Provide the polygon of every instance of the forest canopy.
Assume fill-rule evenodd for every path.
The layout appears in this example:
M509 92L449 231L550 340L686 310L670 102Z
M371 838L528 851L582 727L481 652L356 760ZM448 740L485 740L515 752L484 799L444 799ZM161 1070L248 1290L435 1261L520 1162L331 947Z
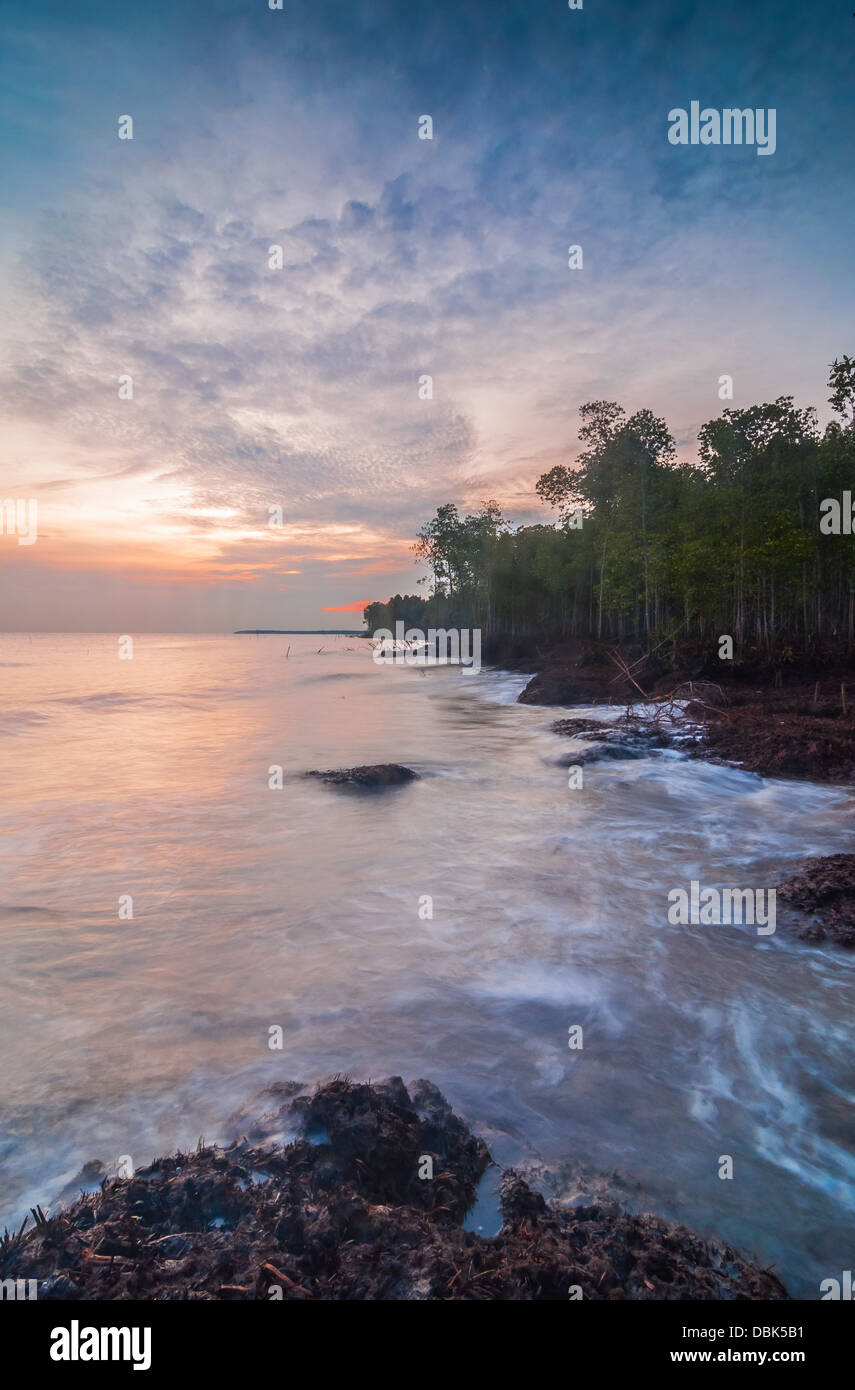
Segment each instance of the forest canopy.
M851 532L851 496L855 489L855 359L844 356L831 364L828 401L838 417L820 434L815 408L797 409L791 396L744 409L727 409L700 429L698 463L679 462L668 424L645 409L628 416L616 402L596 401L582 405L579 436L584 448L574 468L559 464L537 480L536 494L558 514L558 522L512 528L494 501L485 502L477 513L461 516L453 503L444 503L418 533L415 555L430 566L430 596L397 595L386 604L370 604L363 613L370 629L393 627L396 618L417 626L481 627L486 637L559 639L571 636L650 640L680 632L685 639L728 633L740 642L770 651L786 640L806 647L828 636L852 643L855 636L855 541ZM842 504L842 522L836 535L821 527L821 503L831 497Z

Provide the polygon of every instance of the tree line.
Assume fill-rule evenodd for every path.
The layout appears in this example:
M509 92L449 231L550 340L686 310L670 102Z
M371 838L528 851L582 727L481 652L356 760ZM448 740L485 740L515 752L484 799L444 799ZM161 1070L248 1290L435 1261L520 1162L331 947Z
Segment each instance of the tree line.
M820 433L815 408L797 409L791 396L743 409L727 409L699 430L698 463L680 462L667 423L646 409L629 416L617 402L593 401L580 407L582 452L574 468L559 464L537 480L536 495L558 512L558 523L511 527L494 501L463 517L449 501L420 529L414 551L430 567L430 596L403 595L364 609L369 629L391 627L398 617L413 626L481 627L485 637L551 641L571 636L651 643L679 633L681 640L706 640L728 632L741 645L772 653L789 643L808 650L826 639L855 643L855 538L851 533L851 495L855 493L855 359L844 356L830 366L828 399L837 417ZM822 522L821 504L830 497L845 507L841 526Z

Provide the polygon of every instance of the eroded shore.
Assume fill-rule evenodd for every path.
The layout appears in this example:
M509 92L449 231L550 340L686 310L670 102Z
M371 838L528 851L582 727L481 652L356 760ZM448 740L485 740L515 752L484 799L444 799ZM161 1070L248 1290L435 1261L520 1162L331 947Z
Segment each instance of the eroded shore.
M508 664L534 674L518 699L522 704L626 707L625 719L607 730L587 718L563 718L552 725L555 732L593 743L574 760L581 764L608 759L642 757L651 748L677 742L683 751L703 760L732 765L761 776L792 777L836 784L855 783L855 674L845 662L825 661L817 672L794 663L763 666L712 661L704 654L685 650L675 656L646 656L642 648L574 641L533 657L510 657ZM777 886L778 897L796 911L795 933L806 942L855 949L855 855L841 854L806 859Z
M564 706L606 704L619 707L674 698L687 702L697 729L693 751L707 759L732 763L759 775L800 777L832 783L855 782L855 670L843 655L834 660L827 654L820 663L794 662L724 661L704 650L655 651L648 656L642 647L572 640L545 652L505 657L509 667L532 673L532 678L519 698L521 703Z

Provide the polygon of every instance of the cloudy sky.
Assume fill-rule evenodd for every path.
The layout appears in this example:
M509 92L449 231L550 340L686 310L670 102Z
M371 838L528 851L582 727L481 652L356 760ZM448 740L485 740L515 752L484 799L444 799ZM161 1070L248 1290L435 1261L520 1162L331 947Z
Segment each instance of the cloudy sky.
M4 418L0 496L38 500L38 542L1 535L3 627L11 630L227 631L237 627L359 627L362 602L417 588L411 546L418 526L445 500L467 509L495 496L514 522L552 519L533 496L538 474L576 455L579 404L601 396L666 416L684 457L693 457L698 426L720 411L718 377L732 374L736 407L790 393L827 419L825 380L832 357L854 349L852 240L855 19L847 2L585 0L581 11L557 0L286 0L281 12L261 0L132 0L128 3L4 3L6 44L1 73L5 185L1 256L0 402ZM777 151L762 158L752 146L674 146L667 141L670 108L776 108ZM568 268L569 245L583 246L583 269ZM133 140L119 140L119 117L133 117ZM132 377L133 399L119 399L120 377ZM433 399L419 398L422 376L433 377ZM433 139L418 138L423 115L433 120ZM270 246L282 246L282 269L270 268Z

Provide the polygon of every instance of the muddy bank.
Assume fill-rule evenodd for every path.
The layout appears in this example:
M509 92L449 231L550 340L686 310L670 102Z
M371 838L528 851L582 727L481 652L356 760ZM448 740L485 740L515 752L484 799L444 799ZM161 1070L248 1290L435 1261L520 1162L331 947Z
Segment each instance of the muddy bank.
M573 641L543 657L537 671L518 699L523 703L550 705L634 705L646 699L666 703L672 698L679 700L697 727L690 741L681 745L697 757L734 764L766 776L791 776L836 783L855 782L855 670L826 664L820 672L795 666L730 663L690 650L646 655L640 646L617 647ZM665 731L674 727L667 718L660 726ZM527 669L521 660L517 669Z
M545 705L571 705L616 704L622 706L641 697L639 689L626 677L608 654L610 649L595 643L573 640L539 656L508 661L509 668L524 671L535 670L532 678L519 697L519 703ZM644 655L641 647L624 647L621 652L630 666ZM649 673L662 674L661 664L657 664Z
M798 870L782 882L777 889L778 897L805 915L805 919L797 934L804 940L821 943L826 941L855 950L855 854L837 854L807 859L800 864Z
M703 730L691 748L697 756L740 765L745 770L767 776L789 776L833 783L855 782L855 715L848 706L855 697L855 677L847 689L847 710L844 714L840 700L839 681L824 689L814 704L814 683L775 689L746 689L726 683L723 687L728 701L718 710L705 710L702 715Z
M229 1149L205 1148L156 1161L127 1180L105 1181L99 1191L82 1197L67 1211L0 1246L0 1278L37 1278L39 1299L296 1300L411 1300L720 1299L778 1300L788 1297L780 1281L730 1248L646 1215L633 1215L600 1200L572 1208L550 1205L517 1174L507 1171L501 1183L502 1231L489 1239L464 1230L461 1223L491 1160L484 1143L472 1134L431 1083L419 1080L406 1089L399 1078L365 1086L338 1078L308 1096L290 1082L270 1089L271 1106Z

